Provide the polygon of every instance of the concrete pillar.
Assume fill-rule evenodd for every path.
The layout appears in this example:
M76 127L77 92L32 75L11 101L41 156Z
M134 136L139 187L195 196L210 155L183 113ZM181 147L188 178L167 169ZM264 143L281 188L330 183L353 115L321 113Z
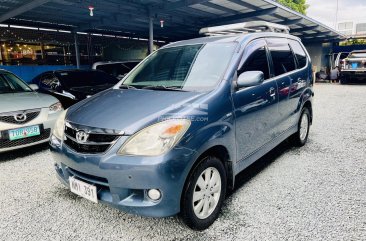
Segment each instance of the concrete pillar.
M77 69L81 68L80 67L80 53L79 49L78 40L77 34L78 33L74 32L74 36L75 52L76 59Z

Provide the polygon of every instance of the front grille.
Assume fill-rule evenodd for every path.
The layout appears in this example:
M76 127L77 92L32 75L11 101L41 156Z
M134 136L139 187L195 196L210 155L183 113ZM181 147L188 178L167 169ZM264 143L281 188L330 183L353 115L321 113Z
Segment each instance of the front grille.
M29 122L37 118L40 113L40 109L35 109L33 110L20 111L14 112L4 113L0 114L0 122L8 123L13 124L24 124ZM21 115L22 114L25 116L23 121L23 118L21 118L17 120L16 117L17 115Z
M31 137L27 137L27 138L10 141L11 140L0 139L0 148L8 148L20 146L29 144L45 140L47 140L50 136L51 129L46 129L41 132L41 135Z
M115 141L118 136L117 135L113 135L101 134L90 133L88 139L89 142L111 142ZM77 131L74 129L66 126L65 130L65 134L75 139Z
M65 144L76 152L86 154L94 154L103 153L107 151L117 140L120 136L116 134L96 133L93 132L88 134L87 142L83 143L79 143L77 140L76 135L78 131L72 127L68 126L65 126L65 135L64 144ZM83 128L79 128L80 131Z

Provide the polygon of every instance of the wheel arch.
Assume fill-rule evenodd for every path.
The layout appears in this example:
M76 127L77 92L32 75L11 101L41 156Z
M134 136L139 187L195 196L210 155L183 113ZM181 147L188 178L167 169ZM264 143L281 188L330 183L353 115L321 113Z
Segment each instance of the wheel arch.
M313 119L313 113L312 104L310 100L308 100L303 104L303 108L307 108L309 110L310 114L310 122L312 125Z

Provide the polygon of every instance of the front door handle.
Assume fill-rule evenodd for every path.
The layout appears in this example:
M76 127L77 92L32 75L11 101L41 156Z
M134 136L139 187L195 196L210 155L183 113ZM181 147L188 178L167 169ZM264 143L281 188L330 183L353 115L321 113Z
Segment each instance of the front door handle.
M275 88L271 87L269 90L270 95L271 97L275 97L276 93Z

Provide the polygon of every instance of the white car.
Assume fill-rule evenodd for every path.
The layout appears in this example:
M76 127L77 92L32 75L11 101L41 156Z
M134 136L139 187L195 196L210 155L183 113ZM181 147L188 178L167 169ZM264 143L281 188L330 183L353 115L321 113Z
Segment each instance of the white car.
M0 153L46 142L48 141L56 120L63 109L61 103L54 97L36 92L37 85L29 85L24 82L18 77L10 72L4 70L0 70Z

